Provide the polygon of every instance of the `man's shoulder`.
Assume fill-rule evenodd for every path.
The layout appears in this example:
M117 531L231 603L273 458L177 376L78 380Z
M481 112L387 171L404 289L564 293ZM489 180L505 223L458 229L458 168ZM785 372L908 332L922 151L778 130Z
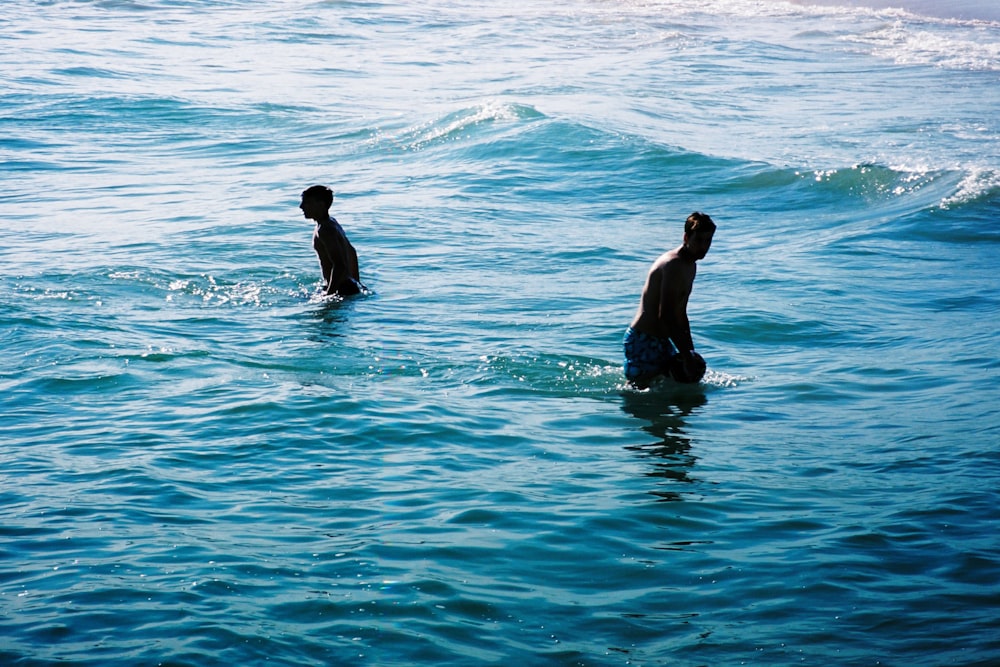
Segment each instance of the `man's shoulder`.
M337 220L332 216L330 216L328 222L322 226L334 232L338 235L346 238L346 234L343 228Z
M344 230L335 219L331 218L329 220L319 223L317 227L317 232L326 235L345 236Z
M679 258L677 249L673 249L665 252L658 257L651 265L651 272L659 271L677 262Z

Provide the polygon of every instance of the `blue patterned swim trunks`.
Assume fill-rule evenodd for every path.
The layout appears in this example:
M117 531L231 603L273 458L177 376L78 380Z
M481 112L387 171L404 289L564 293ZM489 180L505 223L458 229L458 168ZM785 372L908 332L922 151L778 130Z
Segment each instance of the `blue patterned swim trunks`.
M624 371L626 378L629 382L635 382L637 378L644 378L649 379L658 375L667 375L671 358L676 354L676 350L670 341L628 327L624 336Z

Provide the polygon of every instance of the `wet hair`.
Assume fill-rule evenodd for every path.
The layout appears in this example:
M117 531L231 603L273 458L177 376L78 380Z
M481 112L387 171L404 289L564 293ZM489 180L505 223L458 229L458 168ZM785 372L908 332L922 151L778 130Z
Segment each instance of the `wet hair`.
M716 225L709 215L696 211L689 215L685 223L684 234L695 233L699 233L703 232L712 233L716 230Z
M302 198L316 198L323 202L328 209L331 206L333 201L333 192L328 187L321 185L315 185L308 188L302 192Z

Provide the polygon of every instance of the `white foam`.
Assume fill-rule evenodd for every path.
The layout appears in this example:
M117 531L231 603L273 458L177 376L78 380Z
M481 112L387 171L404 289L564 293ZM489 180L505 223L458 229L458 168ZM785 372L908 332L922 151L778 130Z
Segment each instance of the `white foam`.
M752 380L748 377L734 375L720 371L708 369L701 381L703 385L716 388L730 388L738 386L740 383Z
M969 171L959 184L954 195L943 199L940 204L942 209L976 200L992 191L1000 189L1000 172L992 169L974 168Z
M945 3L928 0L773 0L766 2L758 0L653 0L645 2L624 3L634 9L649 11L657 8L667 16L679 17L688 14L711 14L749 19L806 16L821 19L836 18L845 19L848 25L838 26L837 31L848 30L840 39L870 47L874 55L893 60L900 64L928 64L950 69L982 71L1000 71L1000 2L988 3L969 0ZM855 18L861 21L852 27Z
M983 0L950 0L946 3L938 0L813 0L809 3L801 2L796 4L833 5L876 10L899 9L912 14L945 19L989 21L1000 22L1000 4Z
M898 18L890 24L861 34L845 36L843 40L871 47L873 55L892 60L898 64L913 65L931 65L948 69L983 71L1000 71L1000 34L990 38L972 30L960 34L953 31L943 32L934 31L933 26Z

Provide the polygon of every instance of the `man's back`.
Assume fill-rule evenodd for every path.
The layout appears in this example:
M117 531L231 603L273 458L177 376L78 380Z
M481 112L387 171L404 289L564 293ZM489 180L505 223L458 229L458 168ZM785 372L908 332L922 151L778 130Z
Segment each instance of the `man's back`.
M338 242L343 249L346 259L347 271L349 276L360 283L358 256L356 250L349 240L343 228L336 219L330 216L330 223L339 236Z
M631 324L633 329L666 339L671 339L678 315L686 312L686 308L696 273L696 265L680 256L679 248L664 253L653 262L647 276L638 308Z

